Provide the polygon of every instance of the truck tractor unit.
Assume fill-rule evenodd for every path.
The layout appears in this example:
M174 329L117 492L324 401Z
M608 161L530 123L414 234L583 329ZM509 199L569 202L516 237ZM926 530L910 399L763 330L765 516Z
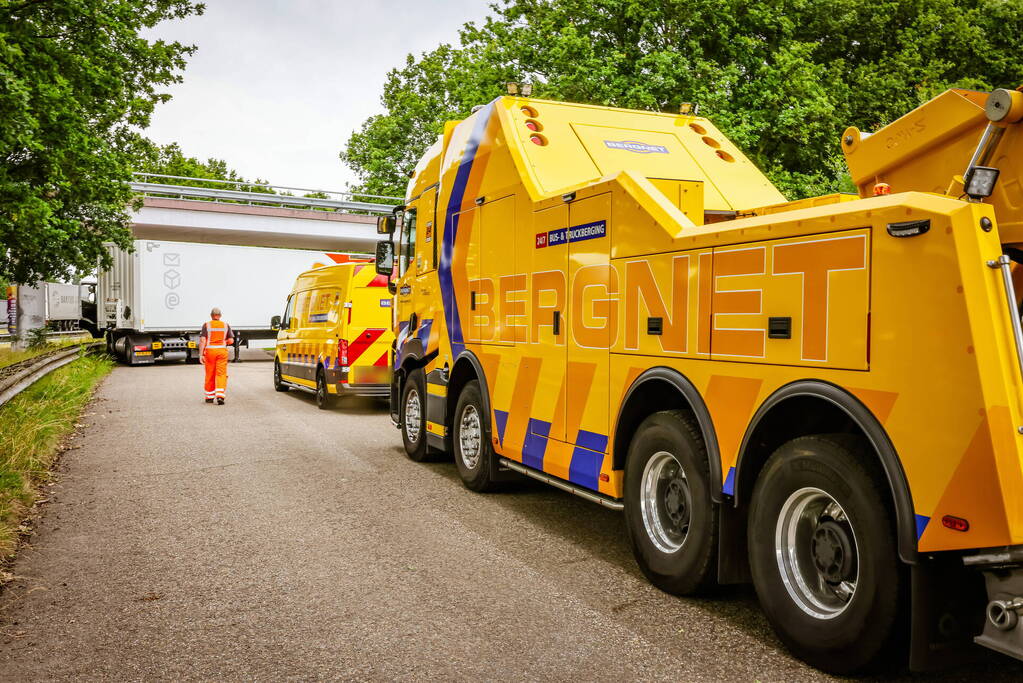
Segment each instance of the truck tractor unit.
M671 115L506 96L481 107L463 121L450 123L414 169L403 210L378 222L377 269L389 276L396 312L390 411L413 461L450 453L465 486L483 492L524 474L623 513L635 558L648 580L669 593L694 596L722 584L752 582L768 620L790 651L821 669L843 674L881 666L935 667L982 651L974 643L1023 659L1023 341L1018 294L1023 256L1023 93L950 90L871 135L849 128L839 141L859 193L789 201L707 118Z
M271 316L281 311L297 275L310 268L349 261L350 255L301 250L144 240L136 240L131 253L109 245L114 266L99 274L96 289L98 328L105 333L109 352L129 365L151 365L159 360L199 363L199 331L214 306L221 308L235 335L235 360L240 348L256 340L265 340L265 346L272 348L278 332L270 327Z

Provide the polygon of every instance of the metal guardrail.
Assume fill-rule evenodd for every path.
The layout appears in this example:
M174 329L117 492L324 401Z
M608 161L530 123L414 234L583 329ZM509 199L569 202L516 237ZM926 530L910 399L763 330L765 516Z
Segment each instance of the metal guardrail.
M37 381L51 372L77 359L83 352L87 353L104 347L104 341L96 341L70 347L58 349L48 353L18 362L0 369L0 407L4 404L32 385Z
M49 332L45 335L47 339L55 339L75 337L86 337L91 336L89 331L85 330L61 330L59 331L53 331ZM13 341L16 335L14 335L7 333L0 333L0 343Z
M345 191L333 191L258 183L144 173L134 173L136 181L129 183L132 189L143 196L166 197L185 199L291 207L316 210L356 211L374 214L390 214L395 206L402 204L402 198ZM309 194L326 195L313 197L294 195L291 191ZM208 185L233 186L227 189ZM263 188L264 191L254 191L249 188Z

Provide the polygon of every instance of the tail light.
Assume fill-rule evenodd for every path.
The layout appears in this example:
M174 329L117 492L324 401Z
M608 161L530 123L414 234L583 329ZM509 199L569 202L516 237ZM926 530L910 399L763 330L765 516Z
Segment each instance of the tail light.
M942 519L943 526L949 529L956 531L965 532L969 530L970 526L968 520L958 517L950 515L945 515Z
M340 365L344 366L348 366L348 342L345 338L338 341L338 356Z
M135 345L133 348L134 351L145 351L149 349L150 348L146 345Z

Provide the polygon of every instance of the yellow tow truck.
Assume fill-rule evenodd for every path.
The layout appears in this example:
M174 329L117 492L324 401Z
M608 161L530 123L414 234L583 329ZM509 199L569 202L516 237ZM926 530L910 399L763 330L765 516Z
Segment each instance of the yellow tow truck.
M1023 650L1023 343L1016 280L1023 257L1023 93L949 91L871 135L849 128L840 141L859 193L790 201L706 118L589 106L512 96L501 97L447 127L414 170L403 211L380 221L377 266L396 294L391 412L411 459L450 453L467 488L486 492L514 474L533 477L612 509L622 510L638 566L655 585L674 594L699 594L719 584L752 582L775 632L796 655L822 669L842 674L905 661L920 670L960 657L977 643L1019 658Z

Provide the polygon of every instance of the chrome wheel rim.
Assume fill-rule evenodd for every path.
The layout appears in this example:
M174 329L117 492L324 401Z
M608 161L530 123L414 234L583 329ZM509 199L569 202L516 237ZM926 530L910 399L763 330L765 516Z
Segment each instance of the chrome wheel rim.
M409 392L406 399L405 410L405 429L408 440L412 443L417 443L420 437L421 425L421 404L418 392L414 387Z
M776 527L775 545L777 562L782 580L791 598L802 611L818 619L831 619L845 611L854 598L858 576L858 551L855 532L843 508L829 493L814 487L804 487L792 493L781 507Z
M665 451L658 451L647 461L641 477L640 504L643 523L648 536L659 551L673 554L683 546L688 535L691 520L692 497L685 471L675 456Z
M474 405L468 404L463 410L459 422L459 435L460 457L466 468L470 470L475 470L479 464L481 455L482 431L481 422L478 411Z

